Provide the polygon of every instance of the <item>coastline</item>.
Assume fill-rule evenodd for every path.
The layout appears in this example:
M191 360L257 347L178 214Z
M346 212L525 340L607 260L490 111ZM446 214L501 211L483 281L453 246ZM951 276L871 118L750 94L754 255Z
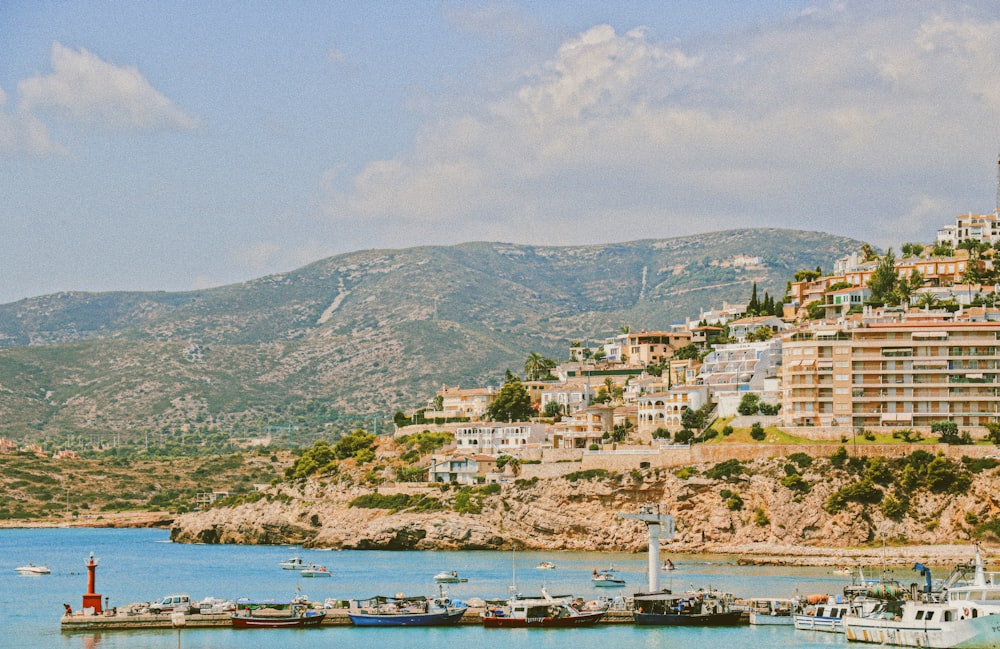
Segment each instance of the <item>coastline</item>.
M740 565L839 567L874 566L883 564L894 567L911 566L917 562L927 565L952 567L957 564L966 563L973 559L976 545L971 543L935 545L927 544L860 547L842 547L791 545L762 542L758 543L732 544L710 542L696 545L663 543L660 549L661 558L676 555L719 555L733 558ZM38 521L8 520L0 521L0 529L99 528L170 528L176 515L169 512L119 512L102 514L100 519L77 519L69 521L56 519ZM1000 546L979 544L988 563L995 561L1000 562Z

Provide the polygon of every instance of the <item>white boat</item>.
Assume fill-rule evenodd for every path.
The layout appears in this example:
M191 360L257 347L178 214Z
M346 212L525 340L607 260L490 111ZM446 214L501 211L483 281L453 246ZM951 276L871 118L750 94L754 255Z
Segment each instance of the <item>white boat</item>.
M457 571L444 571L433 576L436 583L463 583L469 580L465 578L460 578Z
M29 563L29 564L15 568L16 572L23 575L42 575L51 573L50 569L46 566L41 566Z
M303 570L311 566L299 557L295 556L280 562L280 567L285 570Z
M312 564L308 567L301 570L300 573L301 577L314 578L330 577L332 576L325 566Z
M943 601L908 600L895 607L884 607L867 617L851 615L844 618L845 633L849 641L946 649L962 647L1000 647L1000 626L995 615L1000 615L1000 573L985 573L978 546L975 557L975 571L971 584L951 586Z
M536 565L536 569L544 570L548 570L555 569L556 565L552 562L548 561L543 561Z
M798 607L798 600L786 598L754 598L747 601L746 607L751 625L766 626L794 626L794 617Z
M624 587L626 583L625 579L620 577L616 576L613 568L599 571L594 570L592 578L592 584L596 587Z
M843 618L850 614L861 616L870 613L878 602L874 600L866 603L844 601L837 597L829 597L824 600L816 601L814 596L809 599L809 603L802 612L794 615L794 629L840 633L844 632Z

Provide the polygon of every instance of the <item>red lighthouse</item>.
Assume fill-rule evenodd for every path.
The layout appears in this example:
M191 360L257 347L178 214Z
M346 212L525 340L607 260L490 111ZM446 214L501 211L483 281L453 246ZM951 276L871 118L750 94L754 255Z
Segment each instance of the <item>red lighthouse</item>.
M85 565L88 571L88 586L87 593L84 594L82 600L83 609L93 608L95 614L102 614L102 596L95 592L96 574L97 560L91 552L88 560Z

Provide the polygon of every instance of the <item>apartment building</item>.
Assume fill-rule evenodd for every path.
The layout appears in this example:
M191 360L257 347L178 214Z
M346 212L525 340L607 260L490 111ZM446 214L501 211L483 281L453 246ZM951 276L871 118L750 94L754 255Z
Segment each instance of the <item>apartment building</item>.
M638 434L650 434L658 428L664 428L672 432L679 430L683 427L681 418L684 411L689 408L696 410L708 402L708 386L678 386L667 391L642 396L637 400Z
M456 429L455 434L456 445L459 452L471 452L487 455L516 452L530 445L541 444L545 439L545 433L543 424L524 422L515 422L513 423L490 423L473 426L463 426Z
M1000 421L1000 342L1000 322L907 321L904 316L893 322L870 322L862 324L824 325L787 334L783 341L782 392L782 417L786 425L849 425L857 427L891 426L929 426L935 421L949 419L961 426L973 426Z
M1000 224L997 213L989 214L976 214L970 213L956 217L955 225L947 225L937 231L936 242L954 247L963 241L971 239L992 244L1000 240Z
M677 331L662 331L631 333L627 335L624 347L625 353L630 363L645 366L659 364L672 358L676 350L691 344L692 340L692 332L685 330Z

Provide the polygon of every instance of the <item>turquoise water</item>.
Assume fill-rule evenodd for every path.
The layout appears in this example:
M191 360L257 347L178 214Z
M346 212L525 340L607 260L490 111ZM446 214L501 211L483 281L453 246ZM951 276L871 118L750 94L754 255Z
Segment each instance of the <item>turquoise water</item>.
M808 648L847 644L842 636L780 628L685 629L602 625L594 628L558 630L486 630L479 627L386 629L330 628L294 630L262 630L198 629L88 633L61 633L59 622L65 601L78 610L88 581L84 564L91 551L100 559L95 590L109 598L110 607L148 601L173 593L187 593L194 601L209 597L292 598L300 592L315 601L364 598L377 594L431 595L436 589L432 576L443 570L457 570L469 582L447 586L452 599L505 597L514 574L521 592L537 593L544 584L553 593L573 594L591 599L645 588L645 555L577 553L420 552L383 552L299 550L293 547L184 545L170 543L166 530L70 529L0 530L0 600L5 622L0 647L86 649L170 649L179 646L189 649L298 648L305 649L339 647L385 649L418 647L540 649L586 649L688 647L744 649ZM676 590L712 586L743 596L786 596L819 592L840 593L846 579L825 569L737 566L727 557L672 556L680 569L661 575L661 585ZM278 562L295 554L331 569L334 579L309 579L279 568ZM613 564L630 584L624 589L596 589L590 583L591 570ZM17 575L13 568L28 563L49 565L52 575L35 577ZM535 570L535 564L548 559L558 564L556 570ZM909 584L913 575L900 572L900 578Z

